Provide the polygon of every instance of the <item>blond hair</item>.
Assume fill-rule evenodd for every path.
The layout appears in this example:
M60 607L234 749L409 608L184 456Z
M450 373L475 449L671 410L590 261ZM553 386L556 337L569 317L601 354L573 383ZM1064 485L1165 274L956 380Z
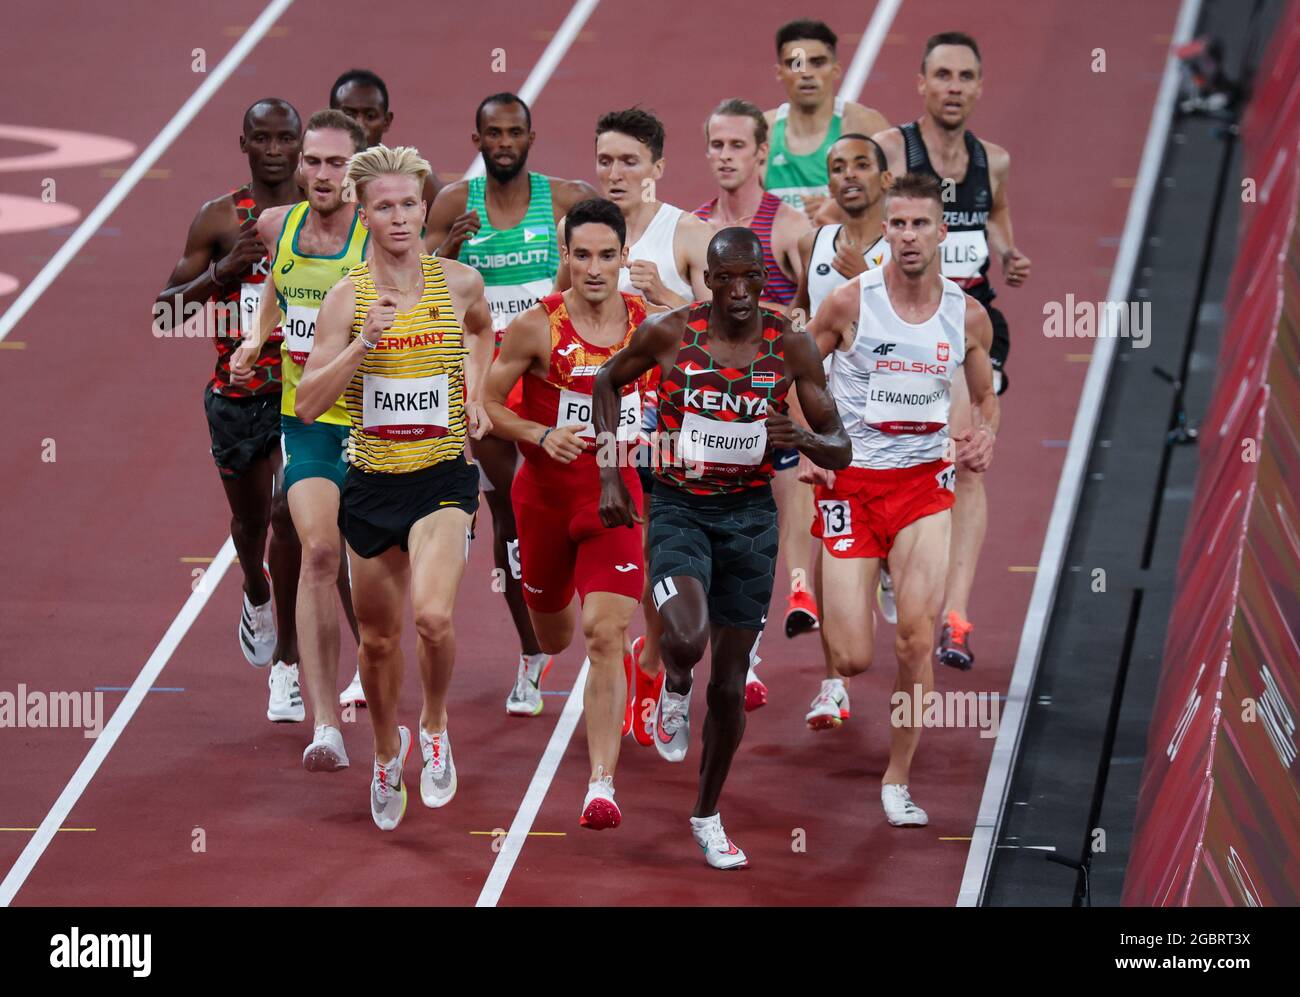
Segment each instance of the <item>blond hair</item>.
M422 191L427 177L432 173L431 166L414 147L402 146L392 148L379 144L354 154L349 160L344 187L346 192L350 190L359 202L363 197L365 187L380 176L393 174L410 176L416 179Z

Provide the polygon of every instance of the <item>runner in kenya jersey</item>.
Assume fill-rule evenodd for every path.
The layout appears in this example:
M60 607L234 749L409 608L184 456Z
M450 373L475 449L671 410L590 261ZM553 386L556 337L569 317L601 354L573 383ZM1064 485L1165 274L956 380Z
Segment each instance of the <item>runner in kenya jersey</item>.
M595 384L596 432L610 431L617 422L619 392L657 366L662 372L659 394L660 429L674 444L660 461L650 511L650 568L653 596L663 622L663 657L667 676L658 704L653 734L656 748L667 761L682 761L688 748L692 671L712 639L712 661L699 793L691 821L693 835L711 867L728 870L748 863L723 829L716 805L744 728L744 690L751 646L763 626L772 592L778 544L777 515L770 484L772 448L796 448L821 467L841 468L851 461L851 446L827 390L819 355L807 333L792 330L784 317L760 306L764 276L762 243L750 228L732 227L715 234L708 247L707 274L713 300L652 317L635 333L629 345L602 367ZM640 519L618 468L601 463L601 515L607 526L627 525ZM792 387L811 432L791 421L785 403Z
M605 526L601 520L599 462L613 460L638 510L642 507L641 482L631 461L616 458L634 452L640 430L643 378L622 388L612 437L596 441L593 425L593 383L600 367L625 347L648 311L641 296L618 292L619 270L626 257L626 226L620 209L610 201L593 199L577 203L567 214L563 263L571 277L569 290L545 297L510 326L488 382L487 407L496 434L518 443L525 460L513 486L513 506L519 530L522 582L535 633L545 653L559 653L571 642L576 622L571 603L577 591L590 666L584 698L591 769L580 825L594 829L613 828L622 822L612 787L621 736L631 729L630 671L626 632L644 587L641 530ZM542 711L542 695L521 664L513 700L532 703L533 715ZM523 389L518 414L504 403L511 385L522 377Z

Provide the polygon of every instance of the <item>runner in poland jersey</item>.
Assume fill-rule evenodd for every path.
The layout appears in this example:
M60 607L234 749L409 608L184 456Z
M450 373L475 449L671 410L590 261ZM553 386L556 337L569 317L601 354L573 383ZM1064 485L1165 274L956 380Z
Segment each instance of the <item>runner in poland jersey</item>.
M575 329L561 293L553 294L540 300L548 315L551 349L549 368L546 378L527 373L523 378L521 417L546 426L585 426L577 435L594 442L592 395L595 376L604 362L627 345L635 328L647 317L644 299L634 294L622 294L629 320L623 341L605 348L587 343ZM599 492L597 461L598 448L593 446L568 465L555 460L533 443L519 443L526 464L515 484L554 484L563 488ZM642 421L641 394L645 382L626 386L620 400L620 414L616 434L619 442L630 444L638 438ZM562 503L573 497L560 491L550 497L553 502ZM635 477L635 469L626 464L624 477Z
M947 445L950 390L954 375L959 371L965 352L965 296L961 288L945 277L940 305L935 314L921 324L908 323L897 316L889 299L882 268L861 274L860 312L857 332L850 350L832 352L830 391L852 443L854 468L897 469L943 459Z
M660 446L655 444L655 478L667 485L693 495L736 494L768 485L774 476L765 423L769 411L782 410L791 384L785 373L781 313L762 306L762 342L754 362L746 368L717 368L708 349L710 302L700 302L692 306L673 367L663 376L658 387L659 435L669 434L674 441L672 462L659 462Z

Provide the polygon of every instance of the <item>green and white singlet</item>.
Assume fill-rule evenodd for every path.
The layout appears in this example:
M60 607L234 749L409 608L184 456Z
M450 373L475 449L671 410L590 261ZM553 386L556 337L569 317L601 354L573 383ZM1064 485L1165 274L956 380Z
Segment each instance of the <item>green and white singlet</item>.
M836 97L834 103L833 114L824 140L814 152L804 155L794 155L786 146L786 127L790 106L787 102L779 106L773 128L765 180L766 189L799 210L803 210L803 197L808 196L825 196L829 194L826 157L830 147L841 136L844 110L844 98Z

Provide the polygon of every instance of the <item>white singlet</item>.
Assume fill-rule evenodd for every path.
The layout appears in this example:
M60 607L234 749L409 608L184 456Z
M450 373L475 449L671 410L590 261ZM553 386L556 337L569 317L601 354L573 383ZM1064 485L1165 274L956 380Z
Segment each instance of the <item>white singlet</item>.
M832 267L842 224L820 226L816 231L808 268L808 280L807 284L810 301L810 317L815 316L822 302L830 293L849 280ZM879 268L891 258L889 246L882 236L863 253L869 270Z
M629 262L643 260L654 263L658 269L660 280L668 290L690 302L696 298L690 284L683 280L677 269L674 248L675 236L679 219L685 214L683 210L662 202L657 212L639 239L629 247ZM619 290L632 294L643 293L632 284L629 268L620 268Z
M943 458L947 442L951 382L964 359L966 299L961 287L944 277L940 305L932 316L920 324L907 323L897 315L888 297L882 268L861 274L860 316L854 342L848 351L832 351L830 390L853 446L852 466L879 469L903 468Z

